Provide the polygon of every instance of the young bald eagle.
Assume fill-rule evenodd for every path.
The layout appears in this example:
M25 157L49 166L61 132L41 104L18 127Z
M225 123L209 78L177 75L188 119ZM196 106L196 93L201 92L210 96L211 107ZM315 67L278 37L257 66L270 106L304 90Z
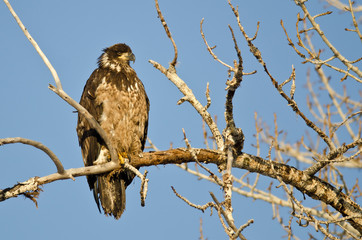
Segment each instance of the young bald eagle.
M113 147L122 155L126 155L131 160L133 156L141 154L144 148L147 133L148 123L149 101L142 83L134 70L130 65L130 61L135 61L135 57L130 48L125 44L116 44L103 50L105 52L98 58L98 68L92 73L85 86L81 97L80 104L88 110L94 117L107 134ZM125 208L126 199L125 192L126 188L132 181L134 177L133 173L126 170L104 174L87 176L88 183L91 190L93 190L94 198L100 212L100 204L106 215L113 215L116 219L120 218ZM102 139L98 134L95 129L91 128L89 124L85 118L79 114L78 118L77 133L82 152L83 160L85 166L89 166L106 163L110 161L110 154Z

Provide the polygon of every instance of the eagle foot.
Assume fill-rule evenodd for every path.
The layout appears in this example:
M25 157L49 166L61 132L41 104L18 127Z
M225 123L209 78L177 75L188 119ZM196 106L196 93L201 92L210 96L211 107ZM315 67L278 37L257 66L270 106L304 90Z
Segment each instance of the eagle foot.
M110 183L111 182L111 178L122 171L123 170L124 170L125 158L128 158L128 156L126 152L120 152L122 153L118 153L118 160L119 166L108 174L107 177L107 183Z
M129 158L127 153L125 152L120 152L122 153L118 153L118 157L119 163L122 167L125 163L125 158Z

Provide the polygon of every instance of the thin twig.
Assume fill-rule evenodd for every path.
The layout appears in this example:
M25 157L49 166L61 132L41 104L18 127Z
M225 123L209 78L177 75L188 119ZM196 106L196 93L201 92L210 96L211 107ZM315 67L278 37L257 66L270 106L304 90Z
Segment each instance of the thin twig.
M202 205L198 205L194 204L184 197L178 193L177 192L173 186L171 186L171 187L173 191L176 195L178 197L190 206L197 209L201 210L203 212L208 208L212 209L212 207L215 207L215 204L211 202L205 203L207 204L200 206Z
M224 185L223 181L220 180L216 174L215 174L209 169L200 163L197 157L197 150L196 150L193 148L191 146L186 136L184 129L182 129L184 137L184 140L188 150L191 154L191 155L196 163L203 169L209 173L211 178L219 185L222 187L224 186Z
M145 206L145 200L147 195L148 187L148 183L149 179L146 178L147 176L148 171L146 169L141 179L141 186L140 190L141 202L141 206Z
M209 86L209 81L206 86L206 92L205 92L207 103L204 108L205 110L205 111L210 107L211 103L210 91Z
M217 46L211 47L210 47L207 41L203 31L203 27L201 26L203 26L204 18L200 21L200 33L204 42L206 46L208 51L213 58L221 64L228 68L228 69L232 69L232 67L221 60L217 57L213 51L213 49Z
M234 235L236 236L240 235L238 234L241 233L245 228L249 226L253 223L255 222L253 221L255 220L251 219L249 220L248 221L248 222L241 226L240 227L235 233Z
M333 133L337 131L339 127L341 127L343 125L350 119L357 115L362 115L362 111L357 111L359 112L356 112L350 115L343 121L334 128Z
M357 146L362 145L362 138L360 138L355 141L351 143L346 145L342 145L342 146L330 152L326 157L325 161L320 161L316 163L312 166L303 171L304 172L308 175L312 176L313 175L323 168L325 166L332 160L333 160L339 156L340 156L349 150Z
M147 137L147 141L149 142L151 148L155 150L155 151L159 151L159 150L156 146L156 144L155 146L149 137Z
M174 48L174 58L170 64L171 66L175 67L177 62L178 52L176 44L173 38L165 20L159 7L158 0L155 0L155 3L158 15L164 28L166 33L168 37L171 41Z

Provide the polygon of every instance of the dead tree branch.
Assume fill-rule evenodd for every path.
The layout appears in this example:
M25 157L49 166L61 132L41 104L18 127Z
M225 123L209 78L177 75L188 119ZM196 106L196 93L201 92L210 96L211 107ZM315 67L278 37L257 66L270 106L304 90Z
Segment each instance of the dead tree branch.
M62 86L58 75L56 71L46 56L40 48L36 41L34 39L30 34L19 18L16 13L13 9L8 0L4 0L5 3L12 15L15 19L21 29L30 42L33 46L44 62L45 64L49 69L53 77L55 82L58 89L62 89Z
M159 7L158 0L155 0L156 9L158 14L158 16L160 19L161 23L163 26L168 37L171 41L174 49L174 57L171 63L170 64L172 67L173 65L174 69L177 63L178 52L176 44L174 40L171 35L171 33L165 20Z
M351 61L350 61L343 56L333 45L328 39L323 32L320 27L319 24L316 23L315 18L319 16L311 16L307 8L304 3L304 1L296 0L295 3L300 7L311 24L312 24L313 28L318 34L322 39L323 41L333 53L335 57L337 57L346 67L354 72L361 78L362 78L362 71L357 68L359 67L354 66Z

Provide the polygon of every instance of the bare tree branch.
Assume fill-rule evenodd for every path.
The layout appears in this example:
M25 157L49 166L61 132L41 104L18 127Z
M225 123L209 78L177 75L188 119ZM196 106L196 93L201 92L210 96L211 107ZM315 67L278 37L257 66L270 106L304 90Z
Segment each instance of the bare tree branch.
M201 210L203 212L208 208L212 209L212 207L215 207L215 204L211 202L209 202L201 206L202 205L197 205L191 202L187 199L178 193L177 192L173 186L171 186L171 188L177 197L184 201L185 203L194 208Z
M202 26L203 26L204 18L200 21L200 32L204 42L206 46L208 51L213 58L221 64L228 68L228 69L232 69L232 67L221 60L214 54L213 49L217 47L216 46L210 47L208 43L204 34Z
M14 137L16 138L10 138L0 139L0 146L6 144L16 143L20 143L28 145L30 145L41 150L48 155L55 165L59 174L64 174L64 168L62 164L56 155L47 147L41 143L36 141L19 137Z
M350 149L362 144L362 138L360 138L358 139L352 143L346 145L342 145L342 146L332 151L326 156L326 160L324 161L320 161L316 163L312 166L305 170L304 172L309 175L313 175L319 171L319 170L325 166L332 160L340 156L346 152Z
M171 35L171 33L163 16L161 11L159 7L158 0L155 0L156 9L159 17L163 26L168 37L171 41L174 48L174 57L171 63L170 64L172 67L173 65L174 69L177 63L178 52L176 44L174 40Z
M304 3L304 1L296 0L295 1L295 3L301 8L308 19L312 25L314 29L333 53L347 68L352 70L354 72L361 78L362 78L362 71L361 71L348 60L342 55L340 53L332 44L328 39L320 28L320 26L316 23L315 18L319 16L311 16L307 8Z
M60 80L56 71L46 56L40 48L37 43L32 37L15 12L10 4L8 0L4 0L4 1L6 5L18 24L21 29L30 42L33 46L44 62L45 64L49 69L53 77L55 82L58 89L62 90L62 86Z
M216 143L218 148L220 150L224 148L223 144L223 140L219 130L216 124L212 118L209 112L205 110L201 103L197 100L192 91L187 85L176 73L174 69L170 66L170 69L167 69L160 64L152 60L148 61L157 69L162 73L184 94L184 98L193 106L205 121L209 128L215 138Z

